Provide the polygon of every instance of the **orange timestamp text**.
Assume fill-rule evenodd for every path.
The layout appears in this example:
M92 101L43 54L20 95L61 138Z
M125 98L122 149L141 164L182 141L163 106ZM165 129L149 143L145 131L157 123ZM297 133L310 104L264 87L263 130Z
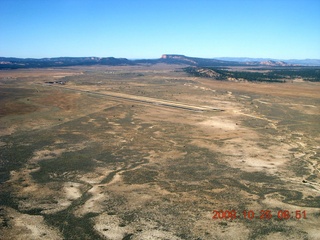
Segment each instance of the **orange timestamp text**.
M213 213L212 219L223 219L227 220L240 219L246 219L251 220L255 219L268 220L274 218L274 217L280 220L297 219L297 220L301 219L305 219L307 218L307 214L305 210L298 210L294 211L284 210L279 210L275 212L273 212L270 210L263 210L257 211L249 210L245 210L241 212L237 212L236 210L215 210L211 213Z

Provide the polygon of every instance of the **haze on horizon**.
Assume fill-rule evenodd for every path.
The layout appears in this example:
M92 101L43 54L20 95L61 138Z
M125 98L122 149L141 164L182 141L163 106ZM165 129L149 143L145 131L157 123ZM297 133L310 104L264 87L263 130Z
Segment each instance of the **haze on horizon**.
M238 1L234 0L217 1L203 0L196 1L186 0L168 0L154 1L138 0L134 1L126 0L95 1L83 0L50 0L46 1L34 0L17 1L1 0L0 5L0 56L5 57L37 58L70 56L75 57L95 56L100 57L123 57L131 59L148 58L159 58L163 54L182 54L188 56L208 58L221 57L240 57L263 58L292 59L320 59L320 0L263 0L259 1L249 0Z

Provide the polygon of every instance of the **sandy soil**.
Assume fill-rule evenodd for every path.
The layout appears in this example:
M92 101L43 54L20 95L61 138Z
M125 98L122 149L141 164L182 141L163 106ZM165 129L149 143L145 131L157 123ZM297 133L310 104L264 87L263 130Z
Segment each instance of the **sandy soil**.
M212 239L319 239L320 211L319 102L320 83L298 82L279 84L232 82L224 82L187 76L179 67L159 65L151 67L95 67L6 71L0 72L1 97L0 104L4 103L0 118L0 234L6 239ZM110 92L141 99L151 99L162 102L223 109L223 111L194 111L163 106L148 102L133 102L129 99L121 99L99 94L104 92ZM213 219L214 211L236 211L237 219L224 218ZM72 89L50 86L44 82L58 77L67 81L65 86ZM272 215L269 219L260 219L261 211L269 210ZM279 214L286 210L290 213L290 219L279 219ZM254 218L248 219L243 211L256 213ZM305 216L297 219L297 211L304 212Z

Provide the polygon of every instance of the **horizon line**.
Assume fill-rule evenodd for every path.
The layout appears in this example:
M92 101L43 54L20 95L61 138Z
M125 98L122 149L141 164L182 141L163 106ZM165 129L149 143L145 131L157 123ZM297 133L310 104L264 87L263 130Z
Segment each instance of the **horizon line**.
M100 57L96 56L68 56L48 57L14 57L12 56L8 57L4 56L0 56L0 58L6 58L25 59L44 59L63 58L101 58L99 59L106 58L124 59L133 60L146 60L161 59L163 55L172 55L188 57L193 58L213 59L224 59L222 58L229 59L256 59L275 60L283 60L281 61L290 60L320 60L320 56L319 58L282 58L262 57L232 57L228 56L220 57L207 57L189 56L182 54L162 54L161 57L149 58L145 57L137 58L119 57L109 56Z

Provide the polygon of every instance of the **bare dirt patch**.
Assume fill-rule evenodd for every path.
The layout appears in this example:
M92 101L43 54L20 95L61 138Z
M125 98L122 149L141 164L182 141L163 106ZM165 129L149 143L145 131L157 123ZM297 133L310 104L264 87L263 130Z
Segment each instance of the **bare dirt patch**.
M64 239L57 229L48 226L45 222L42 216L34 216L26 214L22 214L15 210L10 208L1 208L0 210L2 217L4 214L5 218L3 219L0 218L5 225L11 226L8 228L1 226L0 229L2 233L2 236L5 236L5 239L26 239L30 240L37 239L41 239L45 238L58 240L59 239Z

